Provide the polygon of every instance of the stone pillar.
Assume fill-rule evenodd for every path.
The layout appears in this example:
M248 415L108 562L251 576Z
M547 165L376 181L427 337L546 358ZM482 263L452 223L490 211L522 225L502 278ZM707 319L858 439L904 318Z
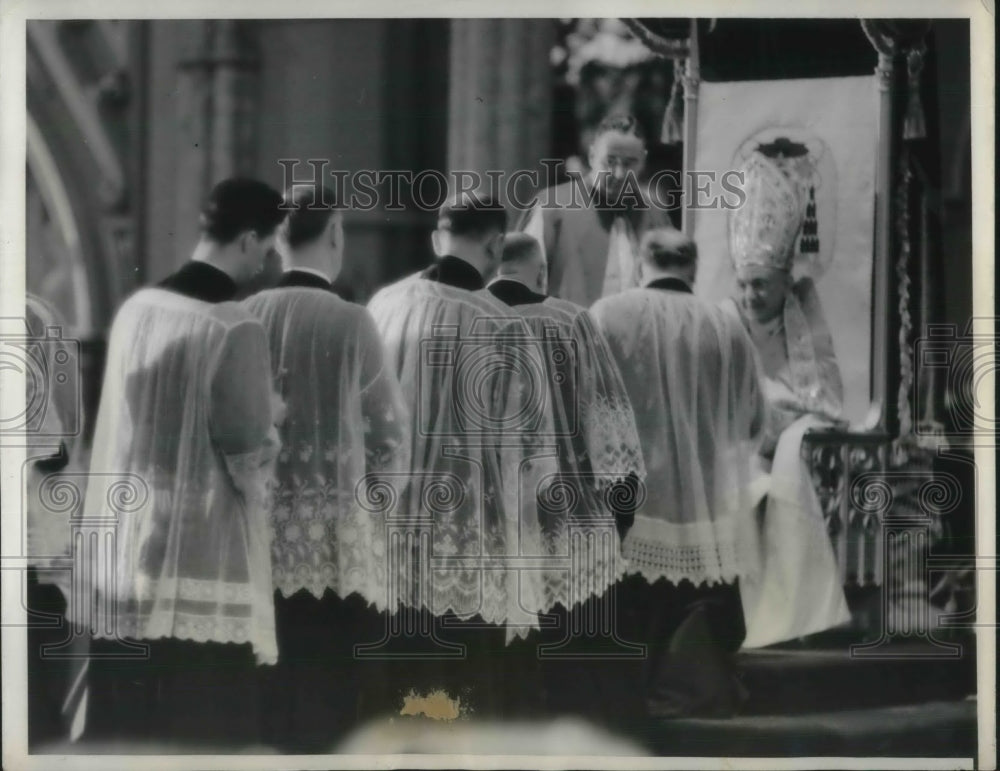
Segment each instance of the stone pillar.
M550 55L555 36L554 24L546 19L457 19L451 21L448 162L449 172L499 170L508 175L519 169L540 169L540 160L549 155L552 100L552 82Z
M178 63L177 97L176 190L176 241L178 263L186 259L186 251L196 239L200 209L205 196L212 186L226 177L253 173L256 165L257 115L256 109L259 62L255 22L227 20L180 21L178 38L182 48Z

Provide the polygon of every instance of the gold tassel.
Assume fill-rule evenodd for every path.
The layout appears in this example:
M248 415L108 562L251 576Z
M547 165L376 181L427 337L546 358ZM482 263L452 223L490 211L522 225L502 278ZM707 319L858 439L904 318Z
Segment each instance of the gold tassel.
M674 79L669 100L665 110L661 134L661 143L668 145L682 143L684 138L683 130L684 114L683 85L683 76L685 64L685 59L673 59Z
M907 59L908 69L908 97L903 129L905 140L914 140L926 138L926 125L923 108L920 96L920 79L923 66L923 58L925 50L923 45L910 49Z

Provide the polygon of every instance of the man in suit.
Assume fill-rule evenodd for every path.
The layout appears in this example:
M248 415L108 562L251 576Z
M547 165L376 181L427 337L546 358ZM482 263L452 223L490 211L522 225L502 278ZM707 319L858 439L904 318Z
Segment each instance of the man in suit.
M644 169L647 154L643 132L636 119L629 115L611 115L599 125L589 152L590 172L586 178L576 178L546 191L540 199L544 246L548 267L548 291L552 295L588 308L600 298L638 285L638 242L648 229L671 227L668 210L637 182Z

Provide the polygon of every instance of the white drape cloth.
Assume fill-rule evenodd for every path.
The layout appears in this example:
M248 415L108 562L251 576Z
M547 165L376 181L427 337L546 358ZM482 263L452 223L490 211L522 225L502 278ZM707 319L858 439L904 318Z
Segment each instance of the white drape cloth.
M604 297L639 286L638 267L638 244L635 232L627 217L620 215L615 217L609 234L608 256L602 293Z
M546 270L543 279L544 286L540 290L544 292L547 291L548 267L549 261L545 246L545 234L544 211L540 203L538 201L528 212L521 225L520 231L533 237L538 243L542 258L546 265Z
M832 342L811 278L798 281L786 298L783 312L772 323L760 326L746 316L734 300L723 300L722 309L750 329L761 368L763 387L770 409L762 450L774 456L771 462L760 458L762 473L770 472L763 518L750 533L762 569L740 584L747 630L744 648L762 647L830 629L849 622L851 618L833 548L807 464L801 456L802 437L808 429L824 427L840 415L844 392Z
M199 642L251 643L259 663L275 663L277 658L266 511L266 490L278 446L267 344L262 326L236 303L211 304L160 289L142 289L123 304L112 327L85 506L87 518L109 517L108 481L129 473L141 478L144 488L133 497L133 511L118 515L113 570L98 566L95 592L115 601L113 629L121 636L145 639L174 638ZM98 636L107 636L108 619L97 619Z
M743 648L757 648L823 631L849 622L851 618L844 594L843 584L808 468L800 453L803 434L811 428L825 425L817 416L805 415L780 434L771 468L763 519L757 523L752 542L762 569L741 581L740 588L747 630Z
M244 301L248 310L261 320L268 338L273 374L286 411L281 427L282 449L277 462L277 483L270 514L272 574L275 588L287 597L303 589L320 599L328 588L344 599L355 592L380 609L387 607L386 569L386 534L384 517L364 507L356 489L367 473L386 472L395 477L409 469L409 419L395 374L385 366L382 343L370 314L362 307L342 300L332 292L313 288L282 288L265 291Z
M598 301L591 311L617 361L634 410L647 472L644 501L622 547L630 570L652 582L662 577L675 584L686 579L695 585L732 581L755 568L741 542L752 510L751 469L755 438L763 424L765 405L760 391L751 342L740 324L719 309L687 293L646 288L630 290Z
M396 485L396 516L432 522L429 553L433 562L426 571L420 569L420 555L406 547L390 553L391 567L397 570L401 602L443 615L450 610L461 619L480 615L489 623L507 625L508 640L538 626L537 612L546 606L540 571L513 562L521 555L538 554L541 547L536 496L522 496L522 490L536 489L557 470L551 413L546 398L541 349L521 320L484 290L471 292L413 275L378 292L368 305L386 346L388 363L394 367L407 400L413 425L411 463L406 490Z
M614 513L615 507L629 507L628 492L612 485L634 473L641 484L646 475L640 442L629 397L610 351L587 310L567 301L550 297L543 302L514 306L514 310L524 318L533 334L542 342L546 381L548 385L558 443L558 483L545 486L548 491L539 508L544 555L554 560L569 560L569 565L545 571L548 610L560 603L567 609L591 596L600 596L621 576L623 568Z

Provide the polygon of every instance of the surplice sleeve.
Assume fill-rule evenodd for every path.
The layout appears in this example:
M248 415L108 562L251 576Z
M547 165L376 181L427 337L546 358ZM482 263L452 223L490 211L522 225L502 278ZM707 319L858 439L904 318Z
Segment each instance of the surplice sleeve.
M796 282L793 290L799 302L812 334L812 342L818 370L820 391L812 406L814 410L820 414L833 418L839 418L843 407L843 382L832 339L813 279L805 277Z
M579 363L581 423L585 436L588 457L594 474L596 491L605 499L615 517L619 535L622 539L634 522L635 510L641 496L640 489L646 478L646 473L641 444L630 399L618 368L607 342L588 311L582 311L574 320L574 335Z
M273 471L272 464L278 453L280 442L275 424L278 401L272 387L269 353L265 333L262 326L253 319L237 323L227 330L212 378L209 423L212 441L224 458L226 467L236 488L247 498L263 496Z
M574 336L579 364L581 416L591 463L594 472L608 483L634 475L641 480L646 477L640 440L631 403L616 363L604 337L597 328L589 312L583 310L574 320Z
M731 351L729 362L730 371L728 375L731 386L731 424L737 430L747 435L732 437L736 439L759 439L762 433L773 418L764 390L764 374L755 346L742 324L735 316L723 315L724 323L730 341Z
M359 352L361 363L361 402L364 419L364 432L366 471L402 473L408 470L410 461L410 419L396 374L387 364L384 346L372 316L364 310L359 316L357 331Z

